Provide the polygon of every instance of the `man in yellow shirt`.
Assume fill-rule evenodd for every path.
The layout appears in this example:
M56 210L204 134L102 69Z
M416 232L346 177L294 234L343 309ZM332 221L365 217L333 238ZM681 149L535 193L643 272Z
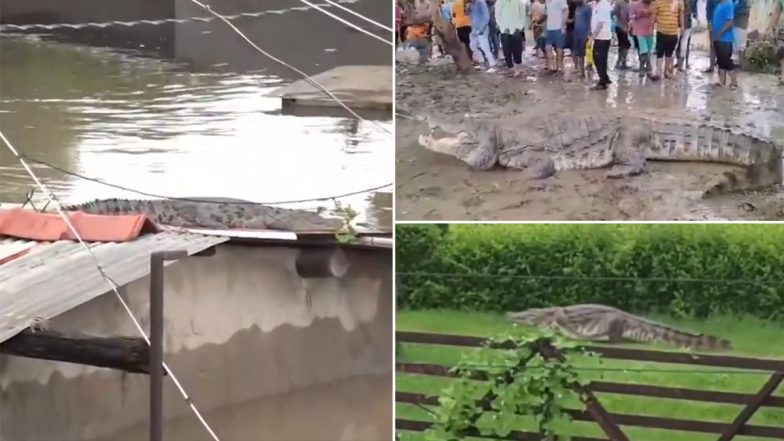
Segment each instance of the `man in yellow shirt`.
M667 78L672 78L674 75L674 68L673 55L677 45L679 36L684 24L683 21L683 4L681 0L656 0L654 7L654 21L657 30L656 37L656 45L657 67L651 79L658 80L661 73Z
M470 45L470 37L472 29L470 16L466 12L466 5L465 0L456 0L452 8L452 22L457 32L458 38L464 45L467 51L469 58L473 61L473 54Z

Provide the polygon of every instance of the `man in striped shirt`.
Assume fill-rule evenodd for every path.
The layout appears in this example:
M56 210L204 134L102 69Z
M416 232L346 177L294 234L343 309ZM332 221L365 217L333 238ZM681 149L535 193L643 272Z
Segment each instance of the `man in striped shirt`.
M673 55L678 42L679 35L683 27L683 4L681 0L657 0L654 6L654 21L657 29L656 42L657 70L652 77L653 80L657 80L662 72L666 78L672 78L674 74L674 70Z

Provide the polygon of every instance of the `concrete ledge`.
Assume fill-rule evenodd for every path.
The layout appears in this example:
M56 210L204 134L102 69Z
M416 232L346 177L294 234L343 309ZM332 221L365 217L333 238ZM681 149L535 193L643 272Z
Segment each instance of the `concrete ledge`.
M341 66L311 77L322 85L347 105L353 109L391 110L393 101L393 77L392 66ZM271 92L267 96L281 98L283 110L291 110L295 107L315 107L340 108L340 105L327 95L303 79Z

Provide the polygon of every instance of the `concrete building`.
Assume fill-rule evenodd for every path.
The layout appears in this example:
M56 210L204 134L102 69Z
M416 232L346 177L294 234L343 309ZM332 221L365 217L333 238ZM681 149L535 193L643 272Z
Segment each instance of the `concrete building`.
M390 440L393 432L392 417L392 253L388 245L341 245L350 266L345 276L337 278L301 278L295 266L297 253L325 246L301 237L274 239L260 232L243 238L229 231L214 235L164 231L142 235L123 243L90 243L95 255L145 329L149 326L149 255L154 250L187 249L190 257L168 264L164 274L165 359L221 440L357 440ZM4 441L147 440L148 414L148 376L103 368L0 354L0 439ZM43 315L49 329L103 336L139 336L125 310L94 267L88 253L74 241L43 242L0 236L0 346L19 332L34 314ZM210 439L169 378L164 378L165 439L169 441ZM211 249L215 251L211 256L195 256Z
M239 39L234 31L189 0L142 0L126 1L90 0L1 0L0 5L0 23L21 25L38 24L83 24L122 21L124 25L90 26L74 29L70 28L32 29L60 40L89 45L128 49L184 63L193 71L214 70L216 65L225 65L228 70L236 72L262 70L267 74L290 80L301 76L261 55L253 48ZM296 0L223 0L213 4L215 11L233 18L232 22L249 38L271 53L311 75L344 65L382 65L391 67L392 59L389 46L360 33ZM339 0L343 5L375 21L391 25L391 3L368 0ZM392 35L354 18L349 21L383 38ZM330 4L310 2L334 14L340 12ZM165 23L145 23L141 20L165 20ZM347 19L353 17L342 12Z

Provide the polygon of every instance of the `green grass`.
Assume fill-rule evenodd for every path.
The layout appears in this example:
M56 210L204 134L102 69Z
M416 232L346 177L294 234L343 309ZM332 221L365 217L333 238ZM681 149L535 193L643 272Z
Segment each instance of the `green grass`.
M699 366L605 360L593 360L586 357L579 365L590 369L603 368L611 371L592 370L582 371L587 379L602 379L607 381L644 384L731 392L756 393L770 375L730 374L727 368L711 368ZM733 345L732 355L784 359L784 325L753 318L714 317L704 320L680 320L659 316L656 320L682 328L730 339ZM606 394L597 394L600 401L611 412L717 422L731 422L741 409L740 405L711 403ZM399 311L397 315L397 330L481 336L491 336L509 330L510 325L500 314L450 311ZM458 361L462 352L471 349L432 345L402 344L397 361L437 363L451 365ZM622 427L632 441L701 441L715 440L718 435ZM416 392L436 395L449 383L449 379L399 373L396 378L397 391ZM768 426L784 427L784 409L762 407L751 420L750 424ZM601 430L594 424L573 422L561 427L566 434L603 437ZM396 417L429 421L429 414L419 407L398 403ZM699 370L716 370L720 373L623 372L618 369ZM630 345L628 346L676 351L680 350L664 345ZM404 439L414 440L421 439L420 434L404 433ZM532 422L521 418L521 429L531 429ZM766 438L738 437L737 440L765 440ZM784 395L784 384L777 391L778 396ZM575 400L575 408L580 406Z

